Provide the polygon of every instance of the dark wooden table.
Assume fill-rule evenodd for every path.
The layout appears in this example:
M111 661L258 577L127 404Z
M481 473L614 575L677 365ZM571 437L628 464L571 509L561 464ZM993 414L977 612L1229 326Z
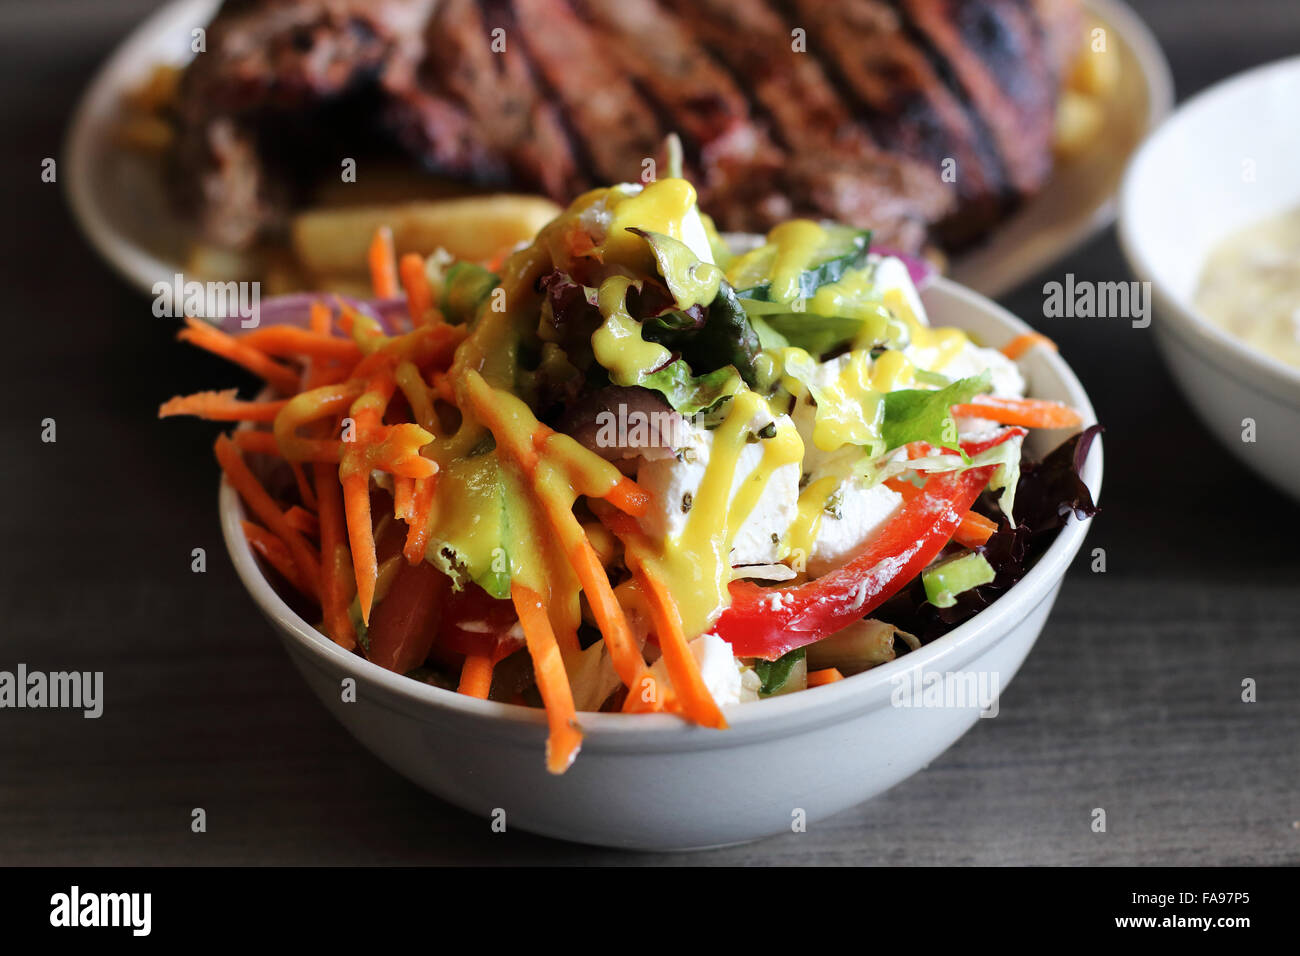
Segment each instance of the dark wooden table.
M0 864L450 863L682 863L681 856L633 855L490 831L488 824L442 804L388 770L344 733L310 695L234 577L218 536L210 426L153 419L159 400L212 383L239 383L226 367L174 344L170 327L98 260L71 223L60 186L40 182L40 160L58 154L70 110L96 65L154 2L9 0L0 7L0 90L7 137L0 155L6 227L0 235L5 300L2 438L3 563L0 668L104 670L106 707L99 721L66 712L0 711ZM1005 300L1054 338L1090 390L1107 431L1105 494L1088 546L1106 549L1108 572L1094 575L1081 557L1036 649L1002 700L1000 716L979 725L930 767L886 795L797 834L688 858L700 864L901 863L937 864L1300 863L1300 545L1300 507L1242 471L1199 428L1157 358L1150 333L1113 320L1041 320L1043 276ZM1171 57L1180 98L1241 68L1300 51L1300 9L1293 0L1149 0L1137 3ZM1111 231L1049 271L1101 281L1128 277ZM205 575L189 570L195 546L211 556ZM208 831L190 832L192 807L206 808ZM58 443L40 441L40 422L56 419ZM1258 703L1239 700L1247 676L1258 681ZM1108 811L1107 833L1089 829L1095 807Z

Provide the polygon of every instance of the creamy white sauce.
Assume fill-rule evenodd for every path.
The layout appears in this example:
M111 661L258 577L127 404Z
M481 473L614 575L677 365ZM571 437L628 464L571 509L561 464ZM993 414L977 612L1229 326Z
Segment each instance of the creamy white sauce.
M1285 214L1253 224L1221 241L1212 251L1203 268L1195 304L1215 324L1255 348L1289 364L1300 366L1300 212L1300 207Z

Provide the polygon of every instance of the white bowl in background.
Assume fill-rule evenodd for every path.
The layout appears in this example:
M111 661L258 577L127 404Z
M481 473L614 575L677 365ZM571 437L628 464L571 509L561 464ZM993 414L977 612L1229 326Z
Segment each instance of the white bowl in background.
M1119 240L1136 277L1152 285L1157 343L1183 393L1216 438L1257 473L1293 496L1300 497L1300 370L1250 346L1211 322L1193 305L1200 274L1212 247L1240 228L1300 205L1300 56L1243 72L1188 100L1142 147L1126 174L1120 197ZM1247 419L1254 422L1254 442L1242 441Z
M978 709L901 707L891 704L898 683L920 674L956 672L996 675L996 692L1010 682L1045 624L1067 569L1084 541L1088 522L1070 521L1026 577L976 617L915 652L843 681L789 695L727 708L728 731L692 727L672 715L580 714L586 739L570 771L556 778L544 770L545 720L541 710L464 696L391 673L337 646L294 612L267 583L240 526L244 511L235 490L223 481L218 497L223 533L238 574L315 693L355 738L395 770L443 799L483 817L504 810L507 826L574 841L624 848L674 850L733 844L789 831L797 818L816 821L875 796L926 766L977 722ZM963 327L987 345L1001 346L1030 328L987 299L946 280L935 280L922 294L933 323ZM1091 424L1096 418L1084 389L1060 356L1037 347L1020 359L1033 396L1068 402ZM1083 475L1095 498L1100 491L1103 452L1095 441ZM1030 433L1034 452L1041 455L1067 436L1060 432ZM356 702L343 701L343 679L356 679Z

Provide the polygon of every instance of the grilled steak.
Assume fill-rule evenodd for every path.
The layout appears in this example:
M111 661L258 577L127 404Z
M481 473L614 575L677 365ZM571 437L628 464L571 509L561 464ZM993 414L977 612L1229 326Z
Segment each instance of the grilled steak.
M1039 189L1050 171L1053 112L1064 60L1077 41L1076 0L601 0L226 0L182 84L174 178L178 197L197 213L209 239L238 246L279 227L315 176L351 157L386 151L407 155L432 173L500 187L540 191L562 202L588 187L639 178L670 131L682 135L688 175L699 185L702 203L723 229L759 231L792 214L834 219L874 227L881 243L912 251L931 239L956 247L982 235L1019 200Z

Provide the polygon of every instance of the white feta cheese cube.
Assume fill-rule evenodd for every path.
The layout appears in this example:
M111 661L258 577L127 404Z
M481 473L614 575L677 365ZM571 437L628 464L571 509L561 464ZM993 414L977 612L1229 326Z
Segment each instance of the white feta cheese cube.
M747 681L742 673L743 668L735 658L730 644L715 634L706 633L688 642L688 647L698 664L703 682L719 707L757 698L757 690L753 685L753 680ZM661 657L651 668L651 674L662 682L670 683L665 662Z
M688 523L706 471L710 463L714 432L690 424L676 457L644 462L638 470L637 483L651 496L652 502L648 511L640 520L644 532L656 541L667 541L680 535ZM735 533L730 558L732 566L775 563L780 558L781 540L796 514L801 471L799 463L794 462L773 470L755 505ZM744 483L754 479L765 452L763 441L746 444L740 452L733 477L729 502L734 501ZM756 431L769 424L769 419L755 420L750 426ZM727 516L717 515L708 518L721 524ZM777 422L788 421L787 416L779 416Z
M807 573L813 577L819 576L842 565L883 528L901 505L903 500L900 494L882 484L870 486L856 479L848 479L832 493L833 513L822 513L815 540L807 561Z

